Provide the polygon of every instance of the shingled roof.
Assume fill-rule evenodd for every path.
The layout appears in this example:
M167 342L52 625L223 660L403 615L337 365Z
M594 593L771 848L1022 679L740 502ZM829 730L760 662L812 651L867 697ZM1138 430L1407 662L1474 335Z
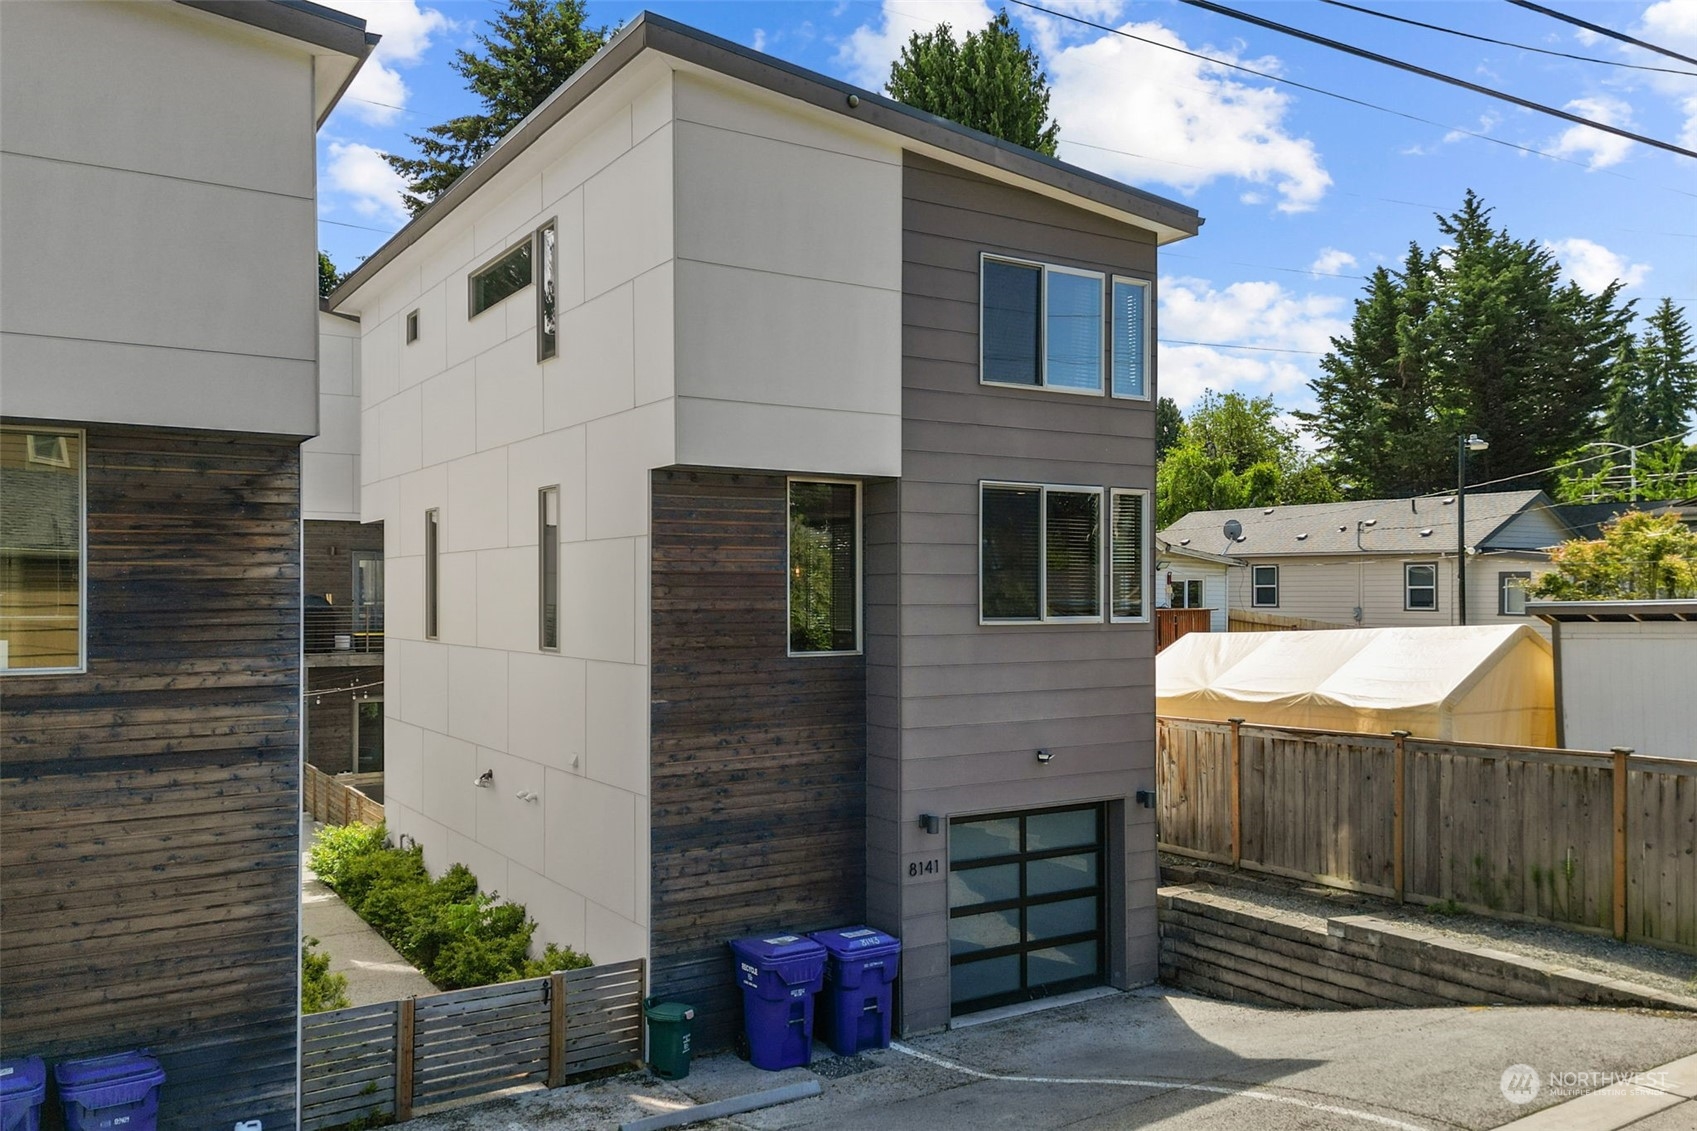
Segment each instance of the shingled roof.
M1176 545L1233 558L1303 555L1453 553L1456 545L1454 495L1192 512L1158 533L1160 537ZM1467 545L1484 550L1493 549L1492 538L1515 518L1536 506L1549 506L1550 499L1540 490L1467 494ZM1236 541L1226 537L1223 527L1233 519L1242 526Z

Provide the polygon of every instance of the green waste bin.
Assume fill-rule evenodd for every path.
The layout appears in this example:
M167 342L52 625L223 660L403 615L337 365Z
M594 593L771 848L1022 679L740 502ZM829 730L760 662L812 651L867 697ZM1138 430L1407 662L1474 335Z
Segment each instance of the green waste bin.
M644 1012L648 1026L648 1061L655 1074L664 1079L681 1079L688 1076L691 1058L691 1032L695 1009L687 1004L650 998L644 1002Z

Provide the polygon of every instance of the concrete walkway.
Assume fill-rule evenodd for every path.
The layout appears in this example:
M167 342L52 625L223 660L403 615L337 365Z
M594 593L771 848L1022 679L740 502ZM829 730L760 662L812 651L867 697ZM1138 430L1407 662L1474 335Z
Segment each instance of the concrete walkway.
M347 975L347 995L352 1006L380 1003L439 992L429 981L362 920L313 874L307 862L308 850L319 827L307 815L302 818L302 934L319 940L318 951L330 955L330 972Z

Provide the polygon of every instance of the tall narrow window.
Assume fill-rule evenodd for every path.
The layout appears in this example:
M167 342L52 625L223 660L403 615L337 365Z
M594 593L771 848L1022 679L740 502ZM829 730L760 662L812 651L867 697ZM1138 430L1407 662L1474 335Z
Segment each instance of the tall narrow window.
M859 650L860 565L859 560L859 485L854 483L797 481L789 483L789 651L793 654L851 653Z
M1139 621L1147 619L1146 584L1147 493L1140 491L1116 489L1112 493L1111 527L1112 531L1111 568L1112 618L1117 621Z
M556 246L556 226L551 220L536 232L536 254L540 283L537 293L537 333L539 361L555 357L557 353Z
M1526 616L1527 588L1532 582L1532 573L1528 571L1499 571L1499 616Z
M532 283L532 240L528 238L469 276L469 317L474 317Z
M417 309L406 314L405 325L405 343L411 344L417 341L419 336L419 321L420 313Z
M1251 571L1252 593L1252 607L1279 607L1279 567L1275 565L1253 565Z
M80 432L8 429L0 433L0 672L74 671L83 667L83 438Z
M383 699L360 699L353 702L354 724L354 773L373 773L382 772L384 768L384 748Z
M560 502L558 485L539 490L539 646L545 650L559 650L559 614Z
M1101 490L1094 488L1051 487L1040 484L981 484L980 537L981 619L987 622L1070 620L1099 620L1101 613Z
M1407 563L1405 567L1405 609L1413 611L1430 611L1437 610L1436 565L1431 563Z
M439 511L433 508L425 511L424 540L424 634L427 639L436 639L438 635L438 561L439 539Z
M1150 286L1149 282L1115 277L1112 284L1111 369L1111 392L1114 397L1148 399L1148 325L1150 304L1148 300Z

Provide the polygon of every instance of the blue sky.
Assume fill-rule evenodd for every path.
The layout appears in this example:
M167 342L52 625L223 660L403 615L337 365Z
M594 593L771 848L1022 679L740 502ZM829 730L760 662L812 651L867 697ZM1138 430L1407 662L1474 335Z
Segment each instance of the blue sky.
M1200 236L1162 251L1159 292L1160 390L1187 407L1207 388L1271 396L1286 410L1311 406L1307 385L1331 335L1344 332L1368 270L1400 261L1411 240L1431 249L1441 241L1432 214L1455 210L1468 187L1478 191L1512 235L1550 245L1568 275L1592 291L1619 277L1643 313L1669 296L1697 323L1697 160L1589 129L1175 2L1040 0L1042 5L1167 47L1008 4L1009 14L1043 59L1061 132L1060 158L1192 205L1207 219ZM1496 0L1353 0L1358 6L1521 45L1499 46L1417 28L1311 0L1231 0L1228 6L1697 150L1697 78L1622 66L1697 68ZM406 135L478 107L448 63L504 4L476 0L327 0L364 18L385 40L319 135L320 244L344 270L381 245L405 220L380 152L413 152ZM997 7L978 0L651 0L651 10L806 67L878 90L907 35L947 21L960 33L983 26ZM1546 6L1697 58L1697 0L1554 0ZM1180 54L1177 47L1384 108L1369 108ZM613 26L631 19L646 5L590 0L590 23ZM1560 58L1524 48L1564 52L1617 65Z

